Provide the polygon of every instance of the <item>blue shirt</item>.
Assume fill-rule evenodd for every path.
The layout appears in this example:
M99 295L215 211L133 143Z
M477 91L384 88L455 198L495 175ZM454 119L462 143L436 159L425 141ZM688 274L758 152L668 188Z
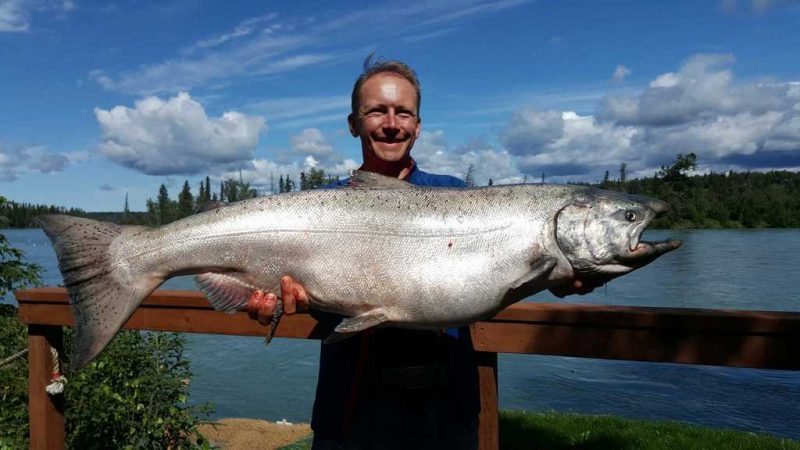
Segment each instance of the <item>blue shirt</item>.
M368 331L335 343L322 344L316 395L312 416L312 428L316 434L335 437L342 435L343 425L348 418L348 414L369 414L369 411L352 411L354 398L368 394L364 392L364 380L376 376L369 371L385 365L410 366L438 364L446 367L447 390L453 413L457 415L477 416L480 406L476 359L467 327L440 333L429 331L386 328ZM465 182L453 176L430 174L417 169L415 164L407 180L413 184L421 186L452 187L466 187ZM332 314L313 312L326 333L331 332L342 318ZM340 187L349 185L349 178L332 183L329 187Z

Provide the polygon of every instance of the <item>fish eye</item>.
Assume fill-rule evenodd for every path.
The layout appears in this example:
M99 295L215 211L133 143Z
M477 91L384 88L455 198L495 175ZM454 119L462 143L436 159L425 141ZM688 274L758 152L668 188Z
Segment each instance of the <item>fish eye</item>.
M636 213L633 211L628 210L628 211L625 212L624 216L626 220L630 222L634 222L637 218Z

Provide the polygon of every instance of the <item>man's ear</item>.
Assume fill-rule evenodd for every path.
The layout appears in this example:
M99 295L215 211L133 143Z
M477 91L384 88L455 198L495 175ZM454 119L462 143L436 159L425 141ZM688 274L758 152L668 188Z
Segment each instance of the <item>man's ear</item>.
M347 118L349 128L350 132L353 137L357 137L359 136L358 127L356 122L356 118L354 113L350 113Z
M417 122L415 129L415 139L417 139L418 138L421 131L421 123L422 121L420 117L419 119L418 117Z

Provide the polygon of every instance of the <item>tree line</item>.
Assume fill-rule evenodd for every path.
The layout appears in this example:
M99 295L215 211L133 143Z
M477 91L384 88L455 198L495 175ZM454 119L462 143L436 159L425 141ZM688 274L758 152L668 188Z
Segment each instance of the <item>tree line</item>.
M591 186L654 197L668 202L672 208L668 213L654 222L653 228L800 228L800 173L787 171L753 172L713 172L691 176L687 175L697 166L697 155L691 154L679 154L673 163L662 167L651 177L627 179L627 164L622 163L615 179L607 170L601 181ZM213 190L208 176L199 185L195 195L187 179L176 198L171 197L167 187L162 184L155 199L148 198L145 212L131 212L126 198L122 212L87 212L76 208L8 202L0 207L0 214L8 218L7 227L22 228L34 226L32 219L41 214L67 214L120 223L156 226L168 223L220 204L252 198L261 194L248 183L233 179L223 180ZM299 184L288 175L279 175L276 187L274 178L267 193L280 193L319 188L336 180L319 168L300 173ZM471 166L467 178L470 183L474 183Z
M607 174L597 186L602 188L622 191L633 194L638 194L660 199L670 204L671 210L653 223L653 228L800 228L800 173L787 171L751 172L711 172L700 175L690 176L686 174L697 167L697 156L693 153L678 155L674 163L664 166L652 177L628 180L626 176L626 164L621 164L619 177L613 181Z

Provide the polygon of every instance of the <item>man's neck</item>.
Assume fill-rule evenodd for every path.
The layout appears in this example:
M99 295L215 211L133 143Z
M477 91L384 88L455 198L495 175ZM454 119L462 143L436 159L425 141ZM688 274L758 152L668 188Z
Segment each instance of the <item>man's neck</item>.
M413 169L415 162L411 157L407 157L397 162L387 162L381 160L366 162L358 169L360 170L367 171L403 180L407 179L410 175Z

